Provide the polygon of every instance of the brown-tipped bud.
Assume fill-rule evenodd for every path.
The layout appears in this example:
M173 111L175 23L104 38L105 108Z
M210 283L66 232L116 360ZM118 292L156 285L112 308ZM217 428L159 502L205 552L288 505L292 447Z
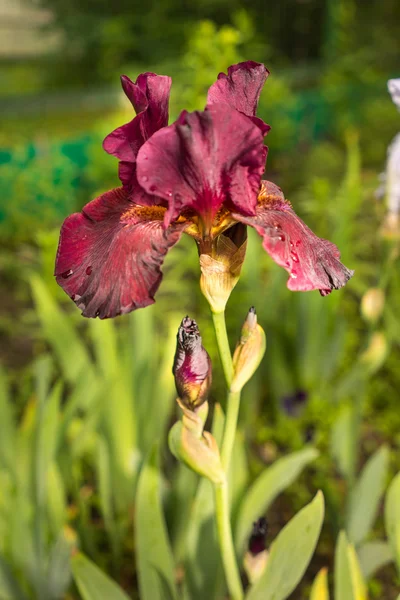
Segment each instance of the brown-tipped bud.
M363 317L369 322L374 323L378 320L382 313L384 308L385 300L385 296L383 290L379 288L371 288L366 292L362 298L361 303L361 312Z
M183 319L178 331L177 338L177 344L173 367L173 371L177 392L180 400L182 404L191 410L198 409L207 399L212 379L212 367L210 358L206 350L202 345L202 341L198 327L195 321L191 319L188 316Z
M211 248L203 248L200 244L200 261L201 273L200 286L203 294L208 301L213 312L218 313L224 310L227 302L232 291L239 279L241 268L244 262L247 242L247 237L246 226L238 223L216 236L212 243Z
M257 322L257 316L254 307L251 307L242 328L240 339L236 347L233 357L233 363L234 373L231 388L232 392L239 392L252 376L258 367L264 355L266 347L266 340L264 331Z

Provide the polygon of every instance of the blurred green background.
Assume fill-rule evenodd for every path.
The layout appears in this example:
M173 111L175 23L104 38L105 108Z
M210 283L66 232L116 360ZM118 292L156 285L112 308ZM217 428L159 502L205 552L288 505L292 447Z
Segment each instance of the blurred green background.
M295 599L307 598L311 578L322 565L332 567L335 538L343 526L355 545L385 543L381 499L391 477L400 469L400 314L399 239L384 232L386 204L373 195L385 164L387 146L400 128L400 116L387 93L387 78L399 76L400 6L398 0L257 0L139 1L133 0L0 0L0 287L0 589L7 584L5 598L80 598L70 579L69 558L71 547L79 547L135 597L137 587L131 534L135 484L140 466L154 439L161 440L168 526L178 562L182 552L185 511L177 518L173 509L195 488L183 484L165 445L166 432L174 417L174 391L171 371L175 334L181 318L188 313L198 321L217 374L221 372L207 306L198 289L199 267L195 245L186 238L166 258L163 281L154 306L111 322L86 322L54 281L53 269L59 229L63 219L100 193L119 184L116 159L105 154L100 143L111 130L132 118L132 108L120 90L119 75L152 71L173 76L170 116L175 119L181 109L202 109L209 84L232 63L250 59L265 63L271 74L260 97L259 114L271 127L266 177L281 186L294 207L319 236L333 240L341 250L343 262L357 273L345 288L324 299L317 293L290 293L286 288L287 274L273 264L252 231L242 277L227 306L228 327L233 347L248 307L255 304L269 344L259 372L245 390L240 423L249 469L249 481L276 459L311 443L321 452L311 469L270 507L271 538L319 487L324 491L328 507L322 539L307 578ZM383 444L390 448L380 493L361 536L351 525L351 500L363 465ZM388 558L386 567L367 572L371 598L395 599L399 589L395 566ZM214 376L213 399L224 404L222 377Z

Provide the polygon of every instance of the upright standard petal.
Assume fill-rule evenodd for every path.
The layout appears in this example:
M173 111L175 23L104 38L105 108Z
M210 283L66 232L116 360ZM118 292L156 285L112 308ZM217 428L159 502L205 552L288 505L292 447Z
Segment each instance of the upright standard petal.
M218 74L218 79L209 89L207 100L207 104L224 103L252 118L255 123L261 130L264 135L270 130L270 126L266 124L263 120L255 116L260 95L264 84L269 74L269 72L263 64L250 61L246 61L232 66L228 68L228 74L222 73Z
M168 107L171 84L171 78L166 76L159 76L153 73L140 74L134 84L127 76L121 76L121 82L125 93L131 102L137 114L132 121L116 129L105 138L103 146L106 152L115 156L122 161L135 162L139 149L152 134L168 124Z
M270 182L263 181L255 217L244 217L237 213L232 215L238 220L253 227L263 238L263 246L276 263L286 269L290 276L286 287L293 291L306 291L318 289L322 296L328 295L332 290L342 288L352 276L354 271L348 269L339 261L340 253L337 247L329 241L317 237L292 210L290 203L286 201L280 188Z
M144 207L136 205L130 201L122 188L117 188L102 195L86 205L81 212L73 214L66 219L62 227L56 260L55 275L58 283L82 311L83 316L106 318L126 313L153 303L154 297L162 278L160 267L168 250L180 239L185 224L175 224L166 230L163 226L164 208L156 206Z
M247 117L223 104L216 104L209 107L203 112L183 113L176 123L155 133L142 147L137 158L137 172L139 184L149 193L157 195L168 202L168 210L164 221L166 226L185 210L195 211L201 218L205 232L207 232L218 209L226 202L229 208L233 207L245 215L255 214L260 179L264 170L265 158L262 133Z

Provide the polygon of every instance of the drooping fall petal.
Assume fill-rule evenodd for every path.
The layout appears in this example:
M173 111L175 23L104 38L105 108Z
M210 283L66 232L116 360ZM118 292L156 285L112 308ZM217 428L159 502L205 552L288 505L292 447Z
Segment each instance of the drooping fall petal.
M280 188L264 180L255 217L244 217L236 212L233 216L238 220L255 228L258 233L263 237L263 246L276 263L286 269L290 276L286 287L293 291L306 291L318 289L323 297L328 294L334 289L338 289L344 286L354 273L340 262L340 253L337 247L329 241L317 237L296 214L292 209L290 203L286 201Z
M263 86L269 74L269 72L263 64L251 61L247 61L228 67L228 74L222 73L218 74L218 80L209 88L207 100L207 104L224 103L252 118L253 122L259 127L264 135L270 130L270 126L261 119L255 116L259 99Z
M126 313L154 302L154 295L158 288L162 278L160 267L168 250L178 241L185 226L176 224L165 230L163 226L163 218L165 210L161 207L142 207L132 203L122 188L117 188L102 195L85 206L80 213L73 214L66 219L62 227L56 261L55 274L57 281L82 311L83 316L106 318Z
M171 84L171 78L167 76L159 76L153 73L140 74L134 84L127 76L121 76L121 82L125 93L131 102L137 114L133 120L115 130L106 137L103 143L105 151L115 156L122 161L135 162L138 151L145 141L156 131L168 124L168 107Z
M166 226L183 211L189 209L199 214L206 229L211 226L212 220L218 210L224 203L246 215L254 214L261 175L264 169L265 158L262 133L247 117L223 104L216 104L209 107L203 112L183 113L176 123L155 133L140 149L137 159L137 172L139 184L149 193L157 195L167 201L168 209L165 219Z

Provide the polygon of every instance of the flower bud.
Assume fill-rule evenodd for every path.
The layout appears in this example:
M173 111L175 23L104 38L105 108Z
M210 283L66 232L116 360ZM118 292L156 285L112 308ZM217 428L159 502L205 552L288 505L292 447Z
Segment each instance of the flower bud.
M182 404L191 410L196 410L207 400L212 378L212 367L210 358L207 352L202 345L202 341L198 327L195 321L186 316L182 321L177 334L177 344L173 367L173 371L177 392L180 400Z
M363 296L361 302L361 312L363 317L369 322L374 323L378 320L382 313L384 308L385 300L385 296L383 290L379 288L370 288Z
M225 308L227 302L231 293L239 279L241 268L244 261L247 243L247 234L245 226L238 223L216 236L212 243L210 250L200 247L200 265L201 271L200 286L203 294L208 301L213 312L222 312Z
M234 374L230 390L236 392L240 391L252 376L258 367L264 355L266 347L266 340L264 331L258 323L255 308L251 307L242 327L241 336L235 350L233 357L233 364Z

